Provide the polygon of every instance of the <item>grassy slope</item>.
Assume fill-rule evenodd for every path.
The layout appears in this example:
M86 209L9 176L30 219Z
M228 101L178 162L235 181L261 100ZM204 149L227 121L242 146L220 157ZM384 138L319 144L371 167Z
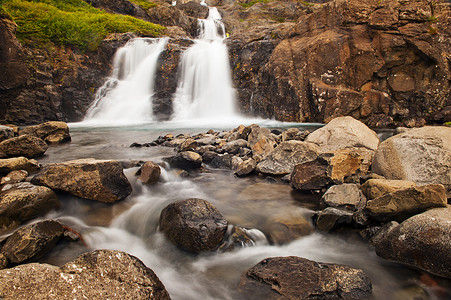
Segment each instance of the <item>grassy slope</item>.
M37 47L44 46L49 43L77 48L81 50L95 50L103 39L109 34L114 33L133 32L139 35L156 37L160 35L164 27L140 20L129 16L110 14L98 9L94 8L82 0L1 0L2 7L12 18L18 25L16 36L24 43L28 45ZM136 0L132 2L145 2L151 4L143 0Z

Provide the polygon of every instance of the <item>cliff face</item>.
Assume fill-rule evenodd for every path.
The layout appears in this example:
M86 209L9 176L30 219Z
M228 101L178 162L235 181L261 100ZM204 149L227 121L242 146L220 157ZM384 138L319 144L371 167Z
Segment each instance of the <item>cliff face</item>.
M325 122L335 117L349 115L361 120L372 126L386 126L399 125L418 126L428 122L440 122L449 121L449 114L439 112L451 104L450 83L451 75L450 20L451 14L449 2L443 1L371 1L337 0L325 4L309 6L299 17L295 23L265 24L250 27L248 32L241 30L229 42L235 82L239 94L240 106L244 112L288 121Z

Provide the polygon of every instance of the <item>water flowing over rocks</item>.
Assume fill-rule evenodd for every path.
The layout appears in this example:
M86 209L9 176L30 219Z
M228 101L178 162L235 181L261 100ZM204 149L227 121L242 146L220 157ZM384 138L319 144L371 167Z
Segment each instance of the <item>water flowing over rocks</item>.
M380 256L387 259L411 265L443 277L451 278L451 209L449 206L445 208L435 208L421 214L416 215L399 224L395 222L377 234L372 240L375 245L376 253Z
M62 299L77 298L100 299L114 298L127 299L145 299L166 300L170 298L165 288L153 271L145 266L140 260L135 257L120 251L110 250L98 250L83 254L75 260L60 267L44 264L31 263L0 271L0 297L8 299L33 299L38 295L43 298L57 298Z
M56 244L64 234L64 228L59 222L51 220L46 220L20 228L7 238L5 243L1 249L1 251L7 259L10 266L35 261L49 252Z
M185 250L196 253L204 251L208 251L216 249L224 238L227 230L227 222L213 205L204 200L195 198L180 200L170 204L162 210L160 217L160 229L172 243Z
M24 170L30 173L36 172L40 169L40 165L39 164L36 160L32 159L28 159L24 157L13 157L15 158L1 159L0 160L0 174L4 174L17 170Z
M46 187L33 185L25 182L26 183L21 183L4 186L0 194L0 231L4 231L16 226L25 221L44 215L53 209L59 208L60 204L55 193L50 189Z
M18 137L14 137L0 142L0 158L5 158L18 157L23 156L27 158L34 158L38 157L43 156L47 149L48 149L48 145L41 139L30 135L23 135Z
M60 163L48 164L42 168L40 172L33 177L32 182L38 185L43 185L55 190L67 192L79 197L103 202L110 203L126 198L132 192L132 188L124 174L122 165L118 161L108 160L82 159Z
M374 172L382 175L388 179L409 180L421 185L428 184L442 184L446 187L449 198L451 190L451 128L443 126L416 128L394 136L382 142L375 154L374 161L372 167Z
M52 122L48 122L33 126L29 126L21 130L20 131L20 135L29 134L37 137L43 140L49 144L56 143L60 143L69 142L71 139L68 125L64 122L58 122L54 121Z
M372 291L372 286L368 277L362 270L343 265L323 263L313 261L300 257L290 256L288 257L275 257L265 259L251 269L243 276L239 287L244 295L252 295L253 298L264 299L308 299L312 298L329 299L366 299L370 298Z

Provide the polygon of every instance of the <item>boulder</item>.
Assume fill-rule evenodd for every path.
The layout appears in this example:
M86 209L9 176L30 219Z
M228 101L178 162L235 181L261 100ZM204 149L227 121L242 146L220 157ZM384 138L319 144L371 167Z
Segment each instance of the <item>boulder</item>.
M11 138L0 143L0 158L7 158L23 156L29 158L33 158L42 156L46 151L48 149L48 145L41 139L30 135L22 135L22 136Z
M389 179L404 180L410 180L420 185L429 184L443 184L446 188L449 194L451 191L451 128L444 126L437 126L433 127L427 126L420 128L412 129L400 134L394 136L382 142L375 154L373 165L373 171Z
M305 213L292 211L293 212L285 212L280 214L276 214L269 217L266 223L265 227L265 231L269 237L272 242L278 245L286 244L295 240L301 237L306 236L313 233L314 229L309 216L308 217Z
M80 255L76 260L59 267L46 264L31 263L0 271L0 297L8 299L34 299L37 295L44 299L123 299L145 299L166 300L170 298L165 288L153 271L145 266L139 259L124 252L112 250L98 250Z
M17 170L24 170L30 173L33 173L39 170L40 166L38 162L36 160L32 159L28 159L24 157L13 157L15 158L0 159L0 174L6 174L12 171Z
M59 163L49 164L42 168L40 172L33 177L32 183L46 186L52 189L66 192L79 197L109 203L124 199L132 192L132 187L123 172L123 168L120 162L111 160L82 159Z
M182 249L196 253L213 250L217 248L225 236L227 229L227 222L216 208L207 201L195 198L180 200L172 203L165 207L161 213L159 223L160 229L171 242Z
M296 165L293 170L291 174L290 185L293 189L298 190L304 191L315 190L319 190L327 187L333 183L330 178L327 174L327 161L320 159L315 160Z
M253 299L366 299L370 297L372 293L372 286L369 278L362 270L353 268L349 266L336 264L316 262L304 258L292 256L286 257L274 257L265 259L247 271L241 280L239 288L242 293Z
M189 138L185 140L178 146L178 150L181 151L192 151L196 149L199 145L194 139L190 138Z
M340 185L335 185L329 188L326 192L322 197L320 201L322 205L329 207L340 208L350 211L355 211L359 208L365 206L366 201L365 197L359 188L357 184L342 184Z
M238 139L228 142L219 149L219 152L222 153L236 154L240 152L241 148L245 148L248 147L248 143L246 140L242 139Z
M445 189L442 185L432 185L416 186L398 190L388 194L383 195L368 201L365 209L371 217L377 220L384 221L395 220L400 221L431 208L438 207L446 207L447 203L447 199Z
M436 208L414 216L406 220L400 224L394 223L383 232L378 232L372 241L375 245L376 254L383 258L411 265L424 270L443 277L451 278L451 206L444 208Z
M291 173L295 165L316 159L318 155L319 149L315 144L299 141L292 140L290 141L282 142L268 155L261 161L257 164L256 170L261 173L276 175L285 175Z
M202 156L202 160L211 167L214 168L227 169L231 169L232 167L232 162L234 155L232 154L219 154L215 152L210 151L206 151Z
M14 137L14 132L13 128L6 126L0 125L0 142Z
M247 139L250 147L252 147L265 136L267 139L271 139L271 132L268 128L263 128L258 125L253 124L247 127L249 129L244 129L244 131L249 131Z
M63 235L64 231L63 227L59 222L52 220L47 220L25 226L17 230L10 236L7 239L1 250L7 259L10 265L15 265L24 263L34 261L45 255L53 248Z
M374 151L377 149L380 141L376 133L361 122L351 117L347 116L348 117L339 117L332 120L325 126L309 134L305 141L317 144L323 152L333 151L351 148L365 148Z
M207 19L209 13L209 9L205 6L201 5L198 3L193 1L189 1L189 2L178 4L177 3L176 8L180 9L182 11L187 15L191 17L203 19Z
M158 182L159 178L160 178L161 170L159 166L155 163L151 161L147 161L142 165L137 174L138 176L139 174L139 180L144 184L152 184Z
M319 212L316 218L316 223L315 221L316 228L322 231L328 232L342 225L347 225L352 223L354 214L350 211L345 209L339 209L332 207L327 207L327 208Z
M238 176L239 177L243 177L248 175L254 171L257 165L257 163L251 158L244 161L242 162L235 171L234 174Z
M401 190L414 187L417 185L412 181L400 180L374 179L369 179L361 186L361 190L368 199L374 199L384 195L392 193Z
M0 231L3 231L33 218L44 215L53 209L58 208L60 204L55 193L49 188L41 186L35 186L29 183L20 183L5 186L0 193Z
M28 174L28 172L24 170L16 170L9 173L5 176L1 178L0 184L2 185L7 184L12 184L22 182L27 178Z
M68 125L64 122L58 121L52 121L44 123L38 125L30 126L20 130L20 135L29 134L37 137L43 140L49 144L58 143L62 143L71 141L71 138Z
M201 167L202 163L202 156L192 151L184 151L179 153L174 156L162 159L169 163L170 166L175 168L179 168L187 171L197 169Z
M254 144L251 148L253 156L253 157L256 161L260 161L273 151L276 144L276 142L272 141L274 140L264 136Z

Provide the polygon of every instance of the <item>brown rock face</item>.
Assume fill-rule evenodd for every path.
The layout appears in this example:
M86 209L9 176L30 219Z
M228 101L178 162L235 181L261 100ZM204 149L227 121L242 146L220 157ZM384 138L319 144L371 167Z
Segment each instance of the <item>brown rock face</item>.
M63 235L64 229L59 222L51 220L46 220L20 228L11 235L7 239L1 250L7 259L10 265L20 264L38 259L48 253L53 248Z
M246 295L251 295L255 299L365 299L369 298L372 292L372 288L370 280L362 270L343 265L323 263L312 261L298 257L293 256L289 257L279 257L267 258L249 270L242 278L240 285L240 290Z
M79 197L103 202L110 203L126 198L132 191L132 187L123 173L123 168L119 161L106 161L90 159L81 159L62 163L46 165L32 180L32 182L39 185L44 185L53 189L68 192Z
M20 183L18 184L11 185L9 189L2 188L4 189L0 192L0 231L16 226L23 222L45 214L51 210L59 207L59 202L55 193L47 187L35 186L28 183Z
M99 250L83 254L74 261L59 267L46 264L38 264L34 263L22 265L6 270L0 271L0 297L7 299L33 299L38 295L43 298L67 299L71 298L104 299L140 299L169 300L170 298L165 288L153 271L145 266L139 259L124 252L109 250Z
M59 143L70 142L71 138L68 125L64 122L52 121L33 126L29 126L25 128L20 131L20 135L29 134L37 137L43 140L49 144L55 143Z
M202 199L190 198L192 199L181 200L170 204L161 212L160 219L160 229L172 243L183 249L196 253L212 250L218 247L224 237L227 230L227 222L216 208L208 202Z
M42 139L35 137L31 135L24 135L17 137L6 140L0 143L0 158L5 158L18 157L23 156L27 158L33 158L42 156L48 148L48 146Z

